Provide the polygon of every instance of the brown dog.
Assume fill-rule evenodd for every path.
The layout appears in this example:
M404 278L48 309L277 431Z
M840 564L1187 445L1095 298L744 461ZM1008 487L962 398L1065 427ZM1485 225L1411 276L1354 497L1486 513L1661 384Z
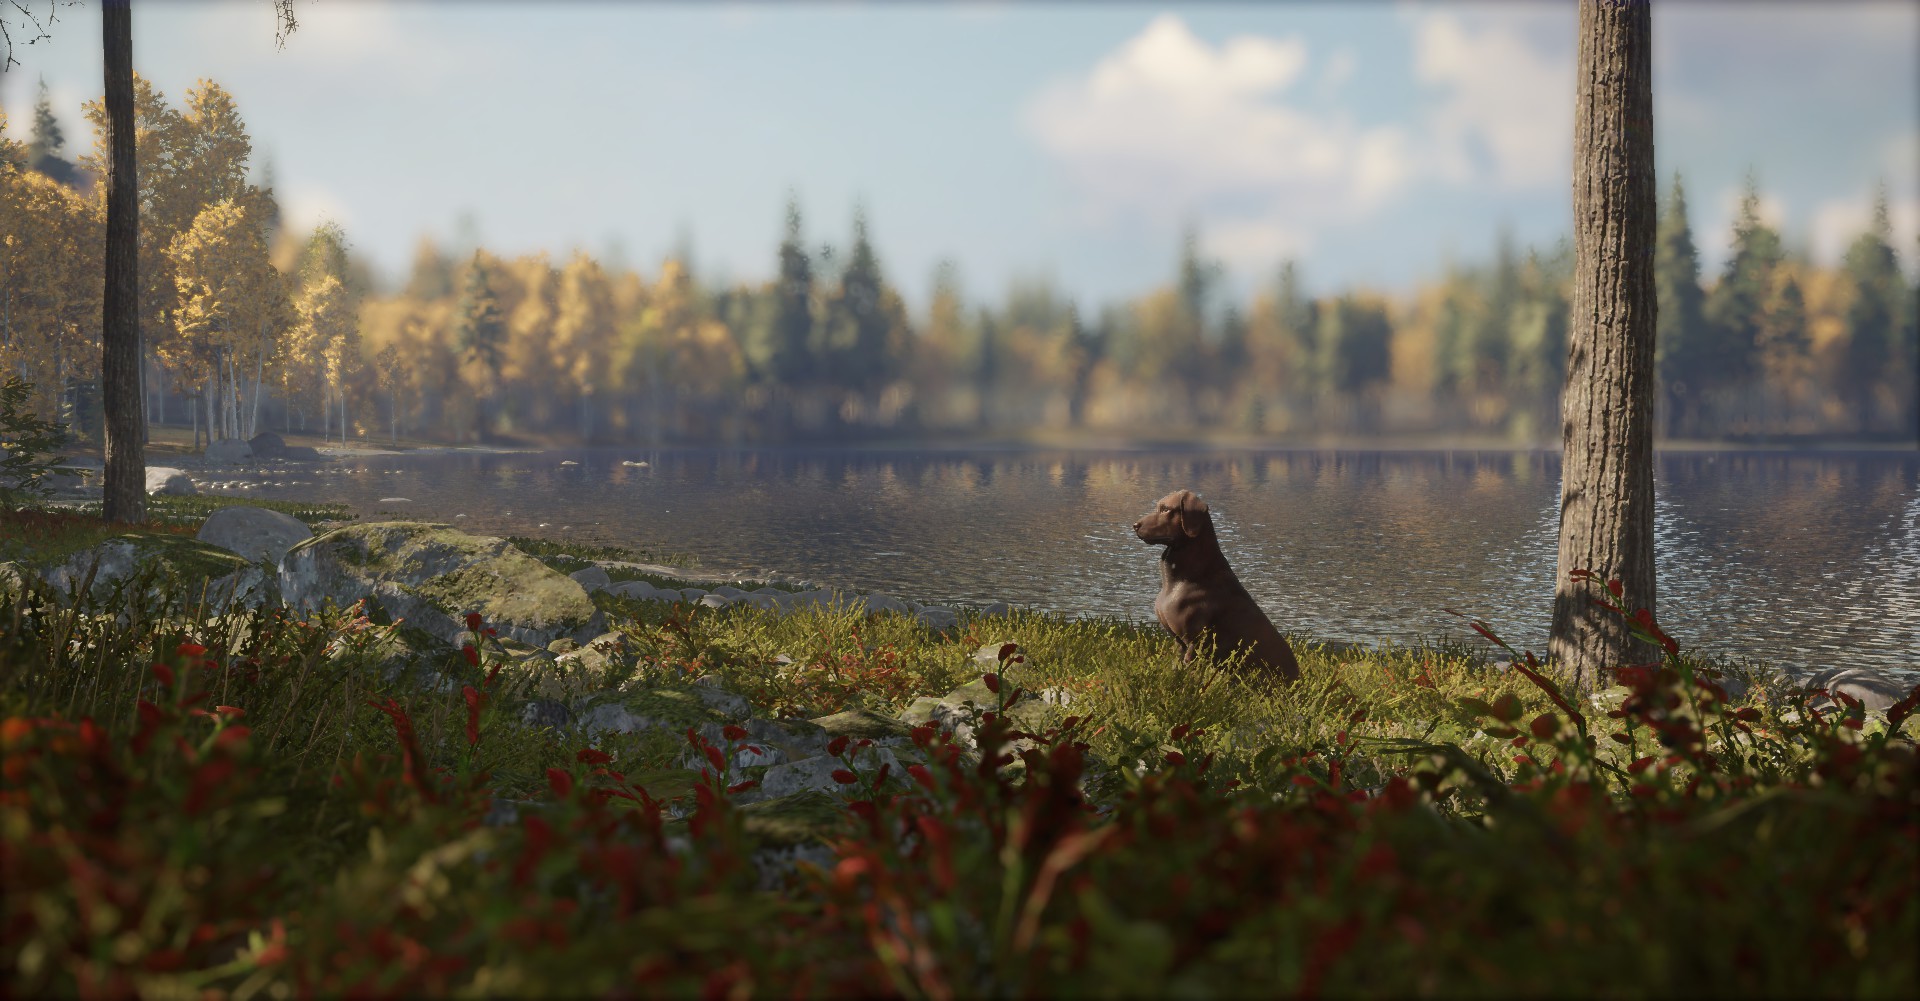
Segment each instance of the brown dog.
M1236 577L1219 546L1208 506L1199 496L1183 488L1158 501L1155 511L1134 523L1133 530L1145 543L1166 545L1161 561L1162 585L1154 606L1157 618L1178 640L1185 660L1192 661L1204 633L1212 634L1218 655L1247 650L1246 666L1288 683L1297 680L1301 673L1289 644Z

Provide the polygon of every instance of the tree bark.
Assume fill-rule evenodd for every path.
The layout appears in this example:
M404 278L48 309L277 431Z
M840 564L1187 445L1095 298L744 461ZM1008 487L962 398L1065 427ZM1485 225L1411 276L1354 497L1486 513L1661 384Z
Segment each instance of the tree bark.
M136 170L130 0L104 0L102 7L105 102L109 151L102 329L102 381L105 436L103 515L108 522L140 522L145 514L144 415L140 407L137 261L138 253L138 202Z
M1652 122L1651 21L1648 0L1580 0L1573 180L1575 271L1570 320L1568 364L1562 404L1563 432L1561 520L1550 653L1564 676L1583 692L1604 686L1599 670L1657 659L1658 649L1636 641L1620 616L1597 606L1598 585L1571 579L1570 572L1582 568L1623 584L1622 607L1655 609L1653 452L1655 188Z

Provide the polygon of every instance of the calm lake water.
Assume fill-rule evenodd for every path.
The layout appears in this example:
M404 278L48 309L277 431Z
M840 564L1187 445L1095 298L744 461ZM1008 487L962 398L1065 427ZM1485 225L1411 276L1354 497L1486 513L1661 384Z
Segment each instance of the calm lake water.
M1159 550L1135 540L1128 526L1173 488L1193 488L1210 502L1223 546L1241 579L1281 627L1333 639L1376 641L1471 633L1446 607L1487 618L1516 646L1544 649L1555 560L1558 455L1552 453L1253 451L862 451L819 449L623 449L511 454L415 454L345 459L293 473L305 482L245 491L251 496L345 502L367 519L385 510L458 522L475 533L537 535L696 556L703 571L778 571L818 582L936 603L1004 600L1064 613L1151 619ZM1658 459L1656 524L1661 621L1684 645L1799 668L1849 665L1920 670L1920 454L1906 452L1792 453L1665 453Z

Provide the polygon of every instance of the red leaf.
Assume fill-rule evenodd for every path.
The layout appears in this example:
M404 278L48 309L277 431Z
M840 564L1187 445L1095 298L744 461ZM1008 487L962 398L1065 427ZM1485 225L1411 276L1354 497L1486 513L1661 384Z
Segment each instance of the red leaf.
M189 642L183 642L176 647L176 655L182 657L198 657L206 652L206 648L201 645Z
M844 735L840 735L833 738L828 744L826 748L828 755L834 757L839 757L844 751L850 740L848 736Z
M1178 767L1185 764L1186 758L1178 751L1168 751L1165 755L1165 759L1168 764Z
M482 629L483 623L483 618L481 614L477 612L470 612L465 614L465 623L468 629L476 632Z
M1544 713L1531 722L1530 729L1535 738L1544 741L1552 739L1559 732L1559 722L1558 718L1549 713Z
M1745 707L1736 711L1733 715L1736 719L1749 723L1761 721L1763 715L1759 709L1752 707Z
M1626 733L1616 732L1609 735L1611 740L1624 745L1631 745L1634 739Z
M468 710L466 726L466 736L470 746L477 745L479 738L479 721L482 705L482 700L478 691L470 686L463 686L463 694Z
M1645 770L1653 764L1656 759L1652 756L1648 756L1636 760L1629 765L1629 772L1637 773Z
M857 782L858 778L853 772L846 769L837 769L830 774L834 781L840 784L852 784Z
M1006 661L1009 657L1013 656L1018 649L1018 644L1010 642L1004 644L1000 647L996 658L1001 661Z
M1511 722L1518 719L1524 708L1519 698L1511 693L1505 693L1494 702L1492 707L1494 716L1505 722Z
M1612 579L1606 582L1607 590L1617 598L1623 597L1624 593L1623 582L1618 579Z
M728 787L729 794L737 794L755 786L759 784L758 780L748 780Z
M546 772L550 786L556 798L564 799L570 796L572 790L573 782L571 775L562 769L556 768L549 768Z
M982 676L982 681L989 691L998 694L1001 684L998 674L987 674Z
M733 741L744 739L749 736L749 732L745 728L735 725L730 725L723 726L723 735L726 740Z
M1181 740L1186 736L1190 729L1190 725L1183 723L1174 727L1170 733L1170 737L1173 741L1177 742Z
M470 644L462 646L461 652L470 665L477 667L480 661L479 654L476 648Z
M171 687L175 681L175 677L173 671L165 665L155 663L152 666L152 673L166 686Z
M712 745L708 744L702 747L705 756L719 774L725 775L726 770L725 759L720 750Z
M930 771L925 765L916 764L907 766L908 774L922 786L930 790L934 788L934 781Z
M604 764L609 763L613 760L611 754L592 748L584 748L576 753L576 760L583 763L598 764Z

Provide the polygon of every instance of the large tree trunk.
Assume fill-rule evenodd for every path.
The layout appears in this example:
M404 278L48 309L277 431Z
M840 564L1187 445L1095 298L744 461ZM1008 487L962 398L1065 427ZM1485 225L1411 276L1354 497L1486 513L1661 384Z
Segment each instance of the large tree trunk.
M1591 582L1571 580L1572 570L1586 569L1624 584L1624 608L1653 610L1656 601L1653 538L1653 456L1655 185L1652 121L1650 8L1646 0L1583 0L1580 4L1573 180L1575 271L1569 334L1569 356L1562 404L1563 432L1561 522L1550 651L1562 673L1584 692L1600 686L1599 669L1653 660L1659 651L1634 640L1621 617L1597 606L1598 588Z
M105 438L103 516L109 522L140 522L145 514L144 416L140 407L137 262L138 220L130 0L104 0L102 7L105 101L109 151L102 330L102 379Z

